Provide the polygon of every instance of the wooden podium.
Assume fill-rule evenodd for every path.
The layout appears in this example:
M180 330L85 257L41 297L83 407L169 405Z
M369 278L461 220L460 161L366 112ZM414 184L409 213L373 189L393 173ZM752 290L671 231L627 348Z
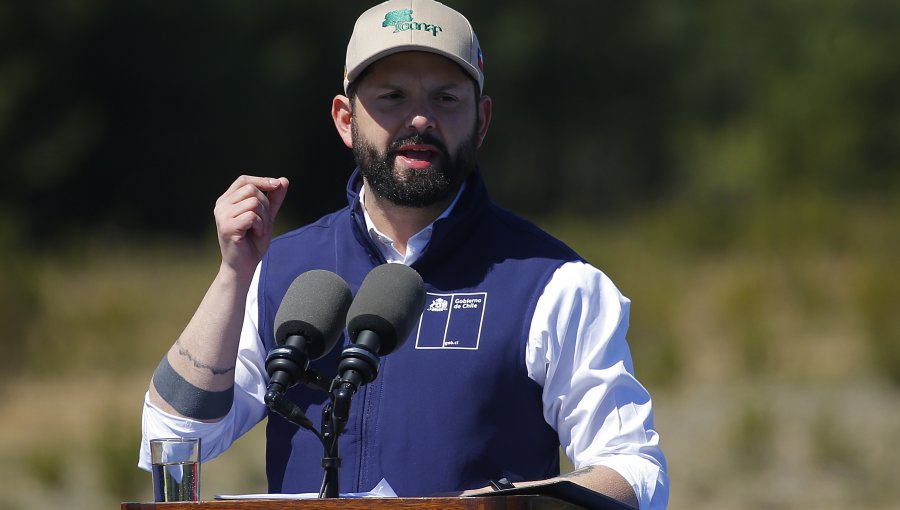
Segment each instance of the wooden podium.
M296 500L221 500L181 503L121 503L121 510L584 510L585 508L550 496L534 495L512 495L506 496L435 498L351 498Z
M590 490L567 480L544 483L499 490L487 494L468 497L381 498L292 499L258 499L222 500L176 503L121 503L121 510L635 510L629 506L605 495Z

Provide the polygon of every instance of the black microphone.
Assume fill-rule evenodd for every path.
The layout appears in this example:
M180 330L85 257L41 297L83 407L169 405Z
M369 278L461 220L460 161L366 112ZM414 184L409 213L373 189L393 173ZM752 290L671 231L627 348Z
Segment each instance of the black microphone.
M379 358L392 352L403 344L425 308L426 296L422 277L413 269L403 264L389 263L375 267L365 278L347 314L347 329L352 344L343 350L338 368L339 380L334 391L336 400L352 396L360 386L375 379L380 365Z
M326 270L312 270L299 275L289 287L277 311L274 324L276 346L267 356L265 366L270 379L266 395L266 402L300 382L306 382L309 362L322 357L334 348L342 331L343 322L352 301L352 295L347 284L340 276Z

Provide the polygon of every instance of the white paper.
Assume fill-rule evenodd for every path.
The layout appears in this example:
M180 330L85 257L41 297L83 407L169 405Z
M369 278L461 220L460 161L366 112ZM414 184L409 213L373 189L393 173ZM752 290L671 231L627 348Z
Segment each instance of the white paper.
M301 493L299 494L248 494L230 495L226 494L220 495L216 495L213 499L220 500L250 500L273 499L286 499L290 500L309 499L318 499L318 493ZM384 478L371 491L356 493L341 493L340 498L386 498L397 497L391 486Z

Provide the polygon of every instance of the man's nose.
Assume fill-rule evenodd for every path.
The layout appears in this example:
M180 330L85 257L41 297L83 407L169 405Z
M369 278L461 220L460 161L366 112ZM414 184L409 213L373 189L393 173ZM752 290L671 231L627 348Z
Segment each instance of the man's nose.
M417 104L412 110L409 115L408 122L408 127L419 132L424 132L435 127L435 119L433 114L426 104Z

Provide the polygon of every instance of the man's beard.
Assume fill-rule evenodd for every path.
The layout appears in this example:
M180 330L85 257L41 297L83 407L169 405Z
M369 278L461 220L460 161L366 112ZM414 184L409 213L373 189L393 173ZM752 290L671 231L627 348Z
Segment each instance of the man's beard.
M383 154L371 142L360 134L354 117L351 123L353 142L353 153L362 175L374 193L399 206L422 208L433 205L455 194L463 182L476 167L477 129L473 128L472 135L466 139L452 155L442 142L429 133L418 133L394 140ZM431 145L437 149L438 157L433 160L430 169L416 169L408 168L402 173L395 170L395 163L399 148L408 145Z

